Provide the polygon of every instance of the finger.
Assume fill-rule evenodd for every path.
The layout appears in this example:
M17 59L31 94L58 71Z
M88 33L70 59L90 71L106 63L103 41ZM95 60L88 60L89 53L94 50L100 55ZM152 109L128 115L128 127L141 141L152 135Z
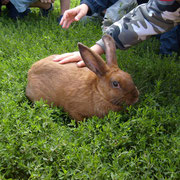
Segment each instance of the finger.
M74 21L79 21L80 19L80 18L76 16L74 19L76 20Z
M76 57L78 56L72 56L65 58L58 63L62 64L74 62L78 62L79 60L80 59Z
M74 21L78 21L84 16L84 12L80 11L74 19L76 20Z
M71 53L64 53L66 54L58 55L54 55L53 61L57 62L63 60L63 59L68 57L71 56Z
M77 65L79 67L85 67L85 65L84 60L83 62L82 60L78 62Z
M68 22L66 19L63 23L62 28L65 28L66 29Z
M65 27L66 29L69 28L69 27L74 20L69 20L71 21L67 21L67 23Z
M63 26L63 28L68 29L72 22L74 22L74 19L70 19L66 21L65 22Z
M68 16L69 16L67 12L65 12L61 20L60 24L62 27L62 28L66 27L67 22L68 20Z

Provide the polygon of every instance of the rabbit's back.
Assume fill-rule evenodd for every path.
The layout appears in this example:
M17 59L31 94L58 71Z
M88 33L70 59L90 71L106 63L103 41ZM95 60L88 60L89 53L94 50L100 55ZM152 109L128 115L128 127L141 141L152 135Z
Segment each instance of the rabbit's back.
M29 99L33 101L37 101L41 99L46 100L48 104L49 104L53 103L54 105L59 106L65 107L66 102L71 103L73 96L74 98L83 94L85 92L81 92L86 87L84 86L88 86L88 82L89 76L92 76L92 72L87 69L86 67L82 68L78 68L76 64L74 63L70 63L62 65L57 62L52 61L52 60L54 56L50 56L46 58L39 61L32 65L32 66L28 73L28 84L26 90L26 94Z

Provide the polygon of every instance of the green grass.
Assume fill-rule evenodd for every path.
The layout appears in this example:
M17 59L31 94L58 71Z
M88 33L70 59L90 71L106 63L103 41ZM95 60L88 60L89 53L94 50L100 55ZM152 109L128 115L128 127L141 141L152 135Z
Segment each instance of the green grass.
M68 30L64 30L57 26L56 18L60 10L56 7L50 18L43 18L38 16L38 10L34 10L32 14L23 20L17 22L13 22L5 16L0 18L0 132L0 179L99 179L111 179L115 180L128 179L142 179L146 180L151 179L179 179L180 175L180 138L179 134L180 106L180 62L175 55L172 57L160 58L158 54L159 42L155 39L151 39L137 46L125 51L117 51L120 68L131 74L140 92L140 97L139 101L135 106L129 107L127 112L121 112L117 113L111 112L104 118L100 119L93 117L78 125L61 109L49 107L41 101L33 104L29 101L25 95L25 90L27 82L27 72L33 63L40 59L53 54L60 54L77 50L77 42L81 42L88 46L92 46L101 36L101 31L100 24L96 23L92 23L84 25L80 23L73 24ZM75 6L78 1L73 1Z

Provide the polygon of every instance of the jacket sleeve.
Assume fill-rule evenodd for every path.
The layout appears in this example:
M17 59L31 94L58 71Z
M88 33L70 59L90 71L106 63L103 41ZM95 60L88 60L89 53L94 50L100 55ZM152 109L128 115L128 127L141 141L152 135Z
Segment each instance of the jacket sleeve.
M166 32L171 29L175 26L179 24L180 24L180 4L179 0L175 1L176 0L149 0L149 2L145 4L142 4L138 6L131 11L120 19L120 20L111 25L105 32L113 37L116 43L117 48L124 50L134 45L147 39L148 38L153 35L160 34ZM97 42L97 44L99 44L104 50L104 45L102 39Z
M81 0L81 3L79 4L87 4L89 8L88 14L86 15L91 15L95 13L100 13L104 10L108 8L110 6L118 0Z

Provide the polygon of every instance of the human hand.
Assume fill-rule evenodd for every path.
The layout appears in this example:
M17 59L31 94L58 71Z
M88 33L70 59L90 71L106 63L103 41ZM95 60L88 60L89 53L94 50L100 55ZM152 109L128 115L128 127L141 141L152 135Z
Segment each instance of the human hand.
M53 60L53 61L58 62L61 64L69 63L73 62L77 62L77 66L80 67L84 67L85 65L84 61L83 61L81 56L79 52L77 50L76 52L61 54L63 55L56 55L54 59Z
M2 5L4 5L8 4L10 0L2 0Z
M75 21L78 21L87 14L89 8L86 4L82 4L72 9L66 10L65 13L64 13L60 23L61 27L66 29L69 28L70 24Z
M79 51L74 51L76 52L67 53L59 55L55 55L55 59L54 57L53 61L58 62L61 64L69 63L73 62L77 62L77 66L80 67L84 67L85 65L85 64L81 56ZM100 45L96 44L95 45L90 48L90 49L96 53L96 54L101 55L105 52L104 51Z
M41 3L54 3L54 0L40 0Z

